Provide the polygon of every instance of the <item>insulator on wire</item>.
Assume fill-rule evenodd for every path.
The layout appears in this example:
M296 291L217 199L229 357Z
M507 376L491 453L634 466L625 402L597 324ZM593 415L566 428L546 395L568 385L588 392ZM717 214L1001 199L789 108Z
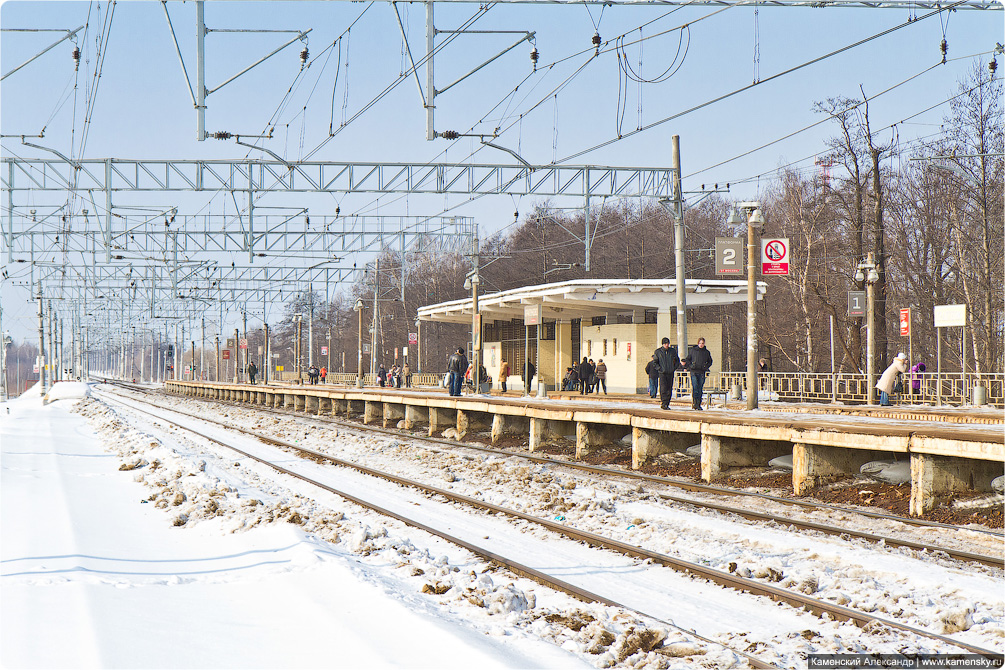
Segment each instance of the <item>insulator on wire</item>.
M599 34L599 32L595 32L594 36L592 38L592 43L599 51L599 47L601 44L601 38Z
M946 62L946 58L948 51L948 44L945 38L941 42L940 47L943 58L942 59L942 63L945 64Z
M228 131L218 131L211 134L210 136L215 139L221 140L230 139L233 135Z
M449 130L447 131L443 131L440 135L442 138L450 140L455 140L459 138L460 134L457 131Z
M339 216L340 212L340 207L338 206L336 206L335 215L337 217Z
M75 71L79 70L80 59L81 55L80 52L79 47L75 46L72 52L72 57L75 63Z
M530 58L532 62L534 69L536 70L539 58L539 53L535 45L532 49L530 53Z
M300 54L301 68L303 68L307 61L309 57L309 51L307 47L304 47Z
M993 59L989 62L988 67L990 72L993 78L997 68L997 64L995 59Z

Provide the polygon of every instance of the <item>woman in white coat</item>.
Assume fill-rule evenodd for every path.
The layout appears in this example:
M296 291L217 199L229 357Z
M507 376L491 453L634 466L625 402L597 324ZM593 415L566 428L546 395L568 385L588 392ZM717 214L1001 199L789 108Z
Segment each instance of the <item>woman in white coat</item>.
M875 387L880 391L880 406L890 406L889 394L893 393L896 383L897 377L907 371L907 356L903 353L899 353L892 363L884 372Z

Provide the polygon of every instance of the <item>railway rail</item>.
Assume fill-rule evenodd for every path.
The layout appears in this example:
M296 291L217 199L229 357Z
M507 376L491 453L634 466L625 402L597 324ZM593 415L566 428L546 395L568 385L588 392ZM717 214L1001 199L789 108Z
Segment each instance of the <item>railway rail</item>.
M268 444L309 456L312 460L321 460L423 492L426 496L436 496L495 514L501 514L540 526L573 540L617 552L627 556L648 560L675 570L697 576L724 587L767 597L810 612L818 616L850 621L861 627L879 625L937 641L974 653L990 657L995 656L996 652L926 630L832 603L695 563L683 560L586 531L576 529L565 525L381 471L223 422L177 410L157 407L162 410L251 436ZM466 543L460 545L489 560L500 563L517 573L526 575L584 599L611 604L619 604L592 593L585 592L552 577L511 561L481 548ZM441 532L348 494L338 491L238 449L227 443L188 426L180 425L184 429L266 464L281 472L298 477L381 513L446 538ZM741 654L757 667L771 667L753 656ZM165 420L171 420L132 405L131 409ZM145 400L128 398L132 401L157 406Z
M461 448L508 457L515 457L532 462L548 464L604 476L612 476L664 485L690 492L723 496L755 498L802 509L835 511L888 521L894 521L914 526L961 530L959 526L840 506L827 503L795 499L719 486L690 482L631 471L586 464L545 456L521 453L452 440L418 435L409 432L336 419L332 417L312 415L279 409L256 407L256 411L283 416L293 416L354 429L414 439L455 449ZM769 522L797 529L811 530L834 536L850 538L920 551L939 552L957 560L982 564L997 568L1005 568L1005 558L981 554L809 521L663 493L658 496L664 500L742 517L751 520ZM989 529L968 528L964 530L1001 537L1005 535ZM220 400L213 401L235 407L247 407L238 403ZM124 384L119 385L149 393L148 388Z

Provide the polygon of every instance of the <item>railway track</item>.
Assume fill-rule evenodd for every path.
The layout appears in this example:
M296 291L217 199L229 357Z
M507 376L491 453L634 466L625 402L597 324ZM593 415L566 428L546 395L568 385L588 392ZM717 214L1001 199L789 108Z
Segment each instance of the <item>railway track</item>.
M159 410L187 417L246 435L284 450L290 450L316 461L323 461L406 487L421 491L424 495L438 497L497 515L503 515L542 527L573 540L651 562L702 578L724 587L770 598L810 612L818 616L853 622L860 627L880 626L933 640L974 653L991 657L997 653L959 640L788 590L653 551L569 526L425 484L417 481L381 471L223 422L177 410L158 407L148 401L129 397L129 401L155 406ZM458 544L491 561L504 565L515 572L532 578L582 599L621 606L626 606L600 595L590 592L462 540ZM459 538L448 537L440 531L369 502L317 482L310 482L364 506L454 542ZM184 429L256 460L286 474L307 480L301 475L239 449L228 443L189 426L179 425ZM178 425L176 421L118 400L131 409ZM762 661L733 649L756 667L771 667ZM663 620L643 612L639 613L657 620Z
M255 406L255 411L284 416L292 416L355 429L418 440L455 449L460 448L551 465L608 477L618 477L664 485L690 492L732 497L754 498L809 510L828 510L922 527L942 528L956 531L964 529L947 524L839 506L826 503L808 501L679 480L607 467L590 465L551 457L516 452L463 442L412 434L406 431L385 428L320 416ZM1005 558L986 555L810 521L664 493L658 493L661 499L694 507L742 517L750 520L768 522L791 528L814 531L837 537L853 538L868 542L932 553L938 552L961 561L981 564L1000 569L1005 568ZM992 530L967 528L968 532L982 533L998 537L1005 536ZM247 405L226 401L214 400L221 404L248 409ZM138 391L149 392L149 389L120 384Z

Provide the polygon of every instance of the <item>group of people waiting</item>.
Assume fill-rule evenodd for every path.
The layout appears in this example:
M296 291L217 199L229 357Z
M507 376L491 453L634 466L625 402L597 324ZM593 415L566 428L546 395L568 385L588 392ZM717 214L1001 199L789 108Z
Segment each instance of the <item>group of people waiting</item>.
M379 365L377 375L378 385L381 387L402 388L403 384L406 388L411 388L411 373L408 363L404 362L402 365L394 364L389 370L382 364Z
M881 406L891 406L890 395L903 393L905 389L902 377L908 370L908 362L906 354L901 351L881 376L875 387L879 392ZM917 394L921 392L921 374L911 374L911 393ZM910 367L910 372L915 373L923 373L927 370L925 363L919 362Z
M583 357L582 363L573 362L572 366L567 368L562 387L563 391L579 391L583 396L592 393L599 393L600 388L603 388L603 393L607 395L606 377L608 368L601 358L597 363L587 357Z
M327 372L327 368L323 366L319 369L317 365L313 364L308 368L308 383L314 385L319 384L319 380L322 384L326 383Z
M658 389L661 409L669 409L669 402L673 397L674 380L677 370L684 368L690 373L692 392L692 410L702 410L702 397L705 379L712 365L713 359L705 344L705 338L699 338L696 346L692 348L685 358L679 358L677 347L671 347L669 338L663 337L660 348L655 351L645 369L649 379L649 397L656 398Z

